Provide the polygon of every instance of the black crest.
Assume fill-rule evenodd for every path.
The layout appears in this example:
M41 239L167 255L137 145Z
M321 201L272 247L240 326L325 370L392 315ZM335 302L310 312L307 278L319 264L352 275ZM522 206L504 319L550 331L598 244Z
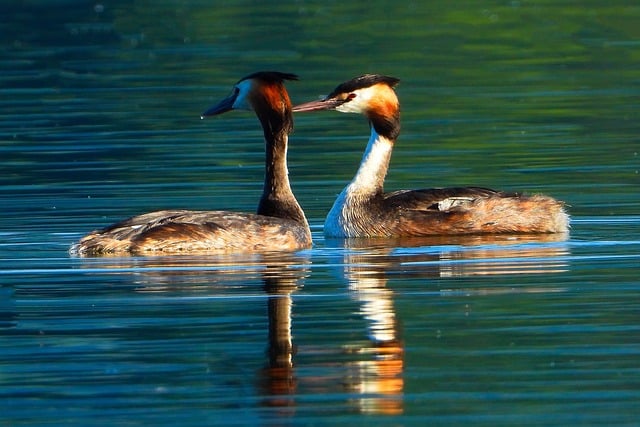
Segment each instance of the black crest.
M262 80L263 81L273 83L281 83L287 80L298 80L298 76L294 74L290 73L285 73L274 71L259 71L246 76L239 81L242 81L252 79Z
M343 83L336 87L328 97L328 99L341 93L348 93L360 89L370 87L376 84L383 83L391 87L395 87L399 83L399 79L393 77L376 74L366 74Z

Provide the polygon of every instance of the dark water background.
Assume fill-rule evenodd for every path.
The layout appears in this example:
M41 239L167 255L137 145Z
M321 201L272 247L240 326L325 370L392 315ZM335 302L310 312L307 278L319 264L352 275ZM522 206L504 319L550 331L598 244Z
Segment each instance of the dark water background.
M640 414L639 321L640 210L639 193L640 6L628 1L332 2L228 2L31 0L0 4L0 204L0 425L635 425ZM259 125L253 114L238 112L202 122L198 114L228 93L239 77L264 68L297 73L302 80L287 85L294 103L313 99L347 79L369 71L399 77L404 124L387 181L387 189L474 185L552 195L567 202L573 221L569 239L494 238L343 242L323 239L322 222L335 197L355 171L368 137L364 118L330 112L297 116L289 153L290 179L314 231L314 249L284 256L69 258L67 248L84 233L131 215L164 208L255 210L262 183L263 147Z

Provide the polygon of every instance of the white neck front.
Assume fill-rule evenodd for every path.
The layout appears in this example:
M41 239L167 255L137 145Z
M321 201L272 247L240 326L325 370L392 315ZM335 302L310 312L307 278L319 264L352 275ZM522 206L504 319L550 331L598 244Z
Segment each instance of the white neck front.
M324 229L325 235L337 237L362 235L360 229L370 227L367 208L367 204L377 193L382 193L384 180L387 172L393 147L393 141L381 136L372 128L371 135L359 168L354 178L343 190L336 200L326 219Z
M384 180L387 173L393 147L392 141L380 135L372 127L370 138L358 170L353 179L346 189L350 193L357 193L358 195L373 194L378 191L382 191Z

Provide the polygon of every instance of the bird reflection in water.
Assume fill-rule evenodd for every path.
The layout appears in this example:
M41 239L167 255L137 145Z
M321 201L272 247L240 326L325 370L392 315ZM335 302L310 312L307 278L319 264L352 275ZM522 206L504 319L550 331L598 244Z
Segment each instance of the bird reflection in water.
M449 237L445 240L434 238L324 240L326 253L339 256L339 274L357 307L355 312L367 325L361 330L349 330L348 339L341 338L338 330L318 324L302 326L296 341L303 342L299 348L293 340L293 297L316 294L316 290L300 294L304 280L311 272L311 252L292 254L262 254L249 256L122 258L83 259L83 265L102 274L112 268L117 275L132 274L135 291L145 293L177 293L179 297L194 293L220 301L217 297L238 296L250 289L248 283L263 283L268 322L265 358L252 381L259 403L277 418L288 419L300 410L301 400L311 395L336 396L343 404L362 413L386 415L403 414L406 363L400 316L394 304L394 282L424 278L424 290L433 291L430 286L439 286L435 293L447 297L472 294L481 295L502 292L546 292L563 290L550 283L539 289L523 286L515 288L485 287L486 281L480 282L481 288L468 281L430 280L446 278L527 273L553 273L567 270L568 247L558 235L541 236ZM319 316L343 319L351 314L341 308L317 308ZM310 310L297 315L315 317L314 304L309 303ZM248 314L246 304L234 306ZM321 329L322 335L314 335L313 329Z
M359 304L359 313L367 322L369 341L352 350L366 357L350 364L351 371L347 383L350 389L360 394L356 401L361 412L380 414L399 414L403 412L404 365L404 345L394 304L394 292L388 286L388 279L460 277L512 274L553 273L566 271L567 246L563 243L566 239L566 235L528 235L524 236L475 236L386 239L346 239L328 240L327 245L338 245L343 252L342 272L353 297ZM548 287L544 289L522 288L514 291L524 292L560 292L559 288ZM493 289L484 288L467 291L482 294L496 293L506 291L497 287ZM442 295L451 295L451 289L442 289Z
M359 393L357 400L358 407L363 413L392 414L399 414L403 412L402 394L404 387L403 375L404 363L404 346L399 331L393 300L393 292L386 287L387 280L381 272L373 270L367 266L361 267L360 255L351 254L345 257L345 275L354 299L359 303L359 313L367 322L369 341L352 350L364 356L361 360L350 362L350 374L347 379L348 388L352 391Z
M295 404L294 396L297 386L293 363L294 349L292 334L292 301L291 294L299 288L302 278L299 270L293 270L284 266L271 264L267 266L263 276L264 289L268 296L268 360L259 377L261 393L264 397L262 401L264 405L272 407L281 407L287 414L293 414L293 408ZM285 408L291 408L287 412Z
M116 274L133 273L135 290L141 293L164 293L197 294L201 296L233 295L235 290L246 289L249 282L262 281L264 291L267 297L268 339L265 364L256 375L256 383L262 405L279 408L278 416L288 416L294 414L297 382L294 369L294 347L292 337L292 294L302 287L304 279L309 273L307 256L288 253L273 252L261 254L185 255L171 257L123 258L108 257L83 259L83 267L94 269L99 266L101 271L112 271Z
M357 259L353 259L355 266L346 270L350 288L360 308L359 312L368 325L368 339L356 339L345 343L335 342L335 347L317 346L313 344L301 348L300 355L303 359L301 367L294 363L297 350L292 337L292 295L301 288L301 271L274 264L267 265L263 275L264 288L268 296L268 359L259 376L262 404L271 408L278 407L277 415L281 417L294 415L299 397L306 394L343 395L345 391L350 393L345 405L356 408L362 413L391 414L403 413L402 400L403 383L404 347L399 336L393 300L393 292L385 287L386 279L378 274L371 275L369 268L361 269ZM322 378L308 372L317 372L318 367L325 374ZM336 366L339 374L335 375Z
M499 235L415 237L390 239L369 239L365 238L329 240L332 244L369 254L362 261L378 270L384 271L386 275L393 275L405 277L461 277L510 274L538 274L564 272L567 268L566 257L569 253L566 234L549 234L547 235Z

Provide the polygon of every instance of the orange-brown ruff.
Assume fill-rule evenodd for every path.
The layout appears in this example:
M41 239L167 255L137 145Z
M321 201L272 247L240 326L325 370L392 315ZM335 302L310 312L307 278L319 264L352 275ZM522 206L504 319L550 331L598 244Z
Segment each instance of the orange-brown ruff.
M393 88L400 81L396 78L379 75L363 75L340 85L323 100L309 102L294 107L293 111L333 110L364 114L370 121L371 135L360 166L354 178L338 197L326 219L324 227L325 235L333 237L378 237L500 233L566 233L569 227L569 218L562 203L544 195L526 196L477 187L445 188L400 191L385 193L383 187L393 147L400 131L400 109L398 99Z
M255 111L263 127L266 144L266 163L264 188L256 214L222 211L163 210L133 217L87 235L71 248L70 252L79 256L109 254L159 254L291 251L310 247L312 243L310 230L306 218L291 189L288 177L286 160L288 137L293 125L290 100L283 81L298 79L295 75L276 72L258 72L241 79L235 86L232 94L205 112L202 117L216 115L235 109L247 109Z

